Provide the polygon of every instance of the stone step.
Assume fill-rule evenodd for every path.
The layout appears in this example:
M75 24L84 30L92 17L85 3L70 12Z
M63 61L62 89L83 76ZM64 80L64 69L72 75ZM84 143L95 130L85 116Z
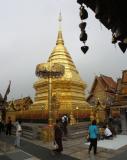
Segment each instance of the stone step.
M68 135L69 140L70 139L74 139L82 137L84 137L85 133L84 129L83 131L78 131L74 133Z
M46 124L38 124L40 125L34 124L24 124L26 123L22 124L22 128L23 132L22 137L32 140L30 139L40 139L41 131L42 133L42 127ZM78 124L70 125L68 125L68 137L69 139L73 139L78 138L84 136L86 130L87 132L88 128L88 127L90 123L88 122L79 122ZM16 131L15 127L13 127L12 132L13 135L15 135Z
M74 132L78 130L79 131L80 130L84 130L88 129L88 126L78 127L74 128L70 128L68 125L68 131L70 132Z
M88 129L89 124L90 126L90 122L82 122L77 124L76 124L72 126L68 126L68 137L69 139L73 139L80 138L85 136L86 133L87 135Z
M38 129L36 129L32 127L28 126L22 126L22 137L32 140L30 139L37 139L38 133ZM15 135L16 133L16 128L12 128L12 134Z

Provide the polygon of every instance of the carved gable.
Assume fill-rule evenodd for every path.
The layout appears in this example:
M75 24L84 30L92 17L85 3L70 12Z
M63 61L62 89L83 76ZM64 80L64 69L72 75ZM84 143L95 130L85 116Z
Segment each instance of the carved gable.
M124 72L123 70L123 74L122 81L123 83L127 83L127 70L125 70Z
M127 70L124 70L123 72L122 79L122 83L121 86L122 84L121 89L121 94L126 94L127 96Z
M101 99L105 97L105 92L104 88L100 85L98 81L97 80L93 93L95 96L96 97L102 98Z

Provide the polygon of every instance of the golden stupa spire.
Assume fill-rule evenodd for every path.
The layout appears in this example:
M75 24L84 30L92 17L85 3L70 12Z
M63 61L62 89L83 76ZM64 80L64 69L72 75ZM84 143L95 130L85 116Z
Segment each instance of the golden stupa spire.
M60 105L59 109L57 110L60 114L71 113L78 105L79 110L83 111L85 114L85 107L89 106L85 100L85 96L84 93L86 85L85 84L80 77L79 72L78 72L74 63L68 51L64 45L64 40L62 34L61 24L62 20L61 12L60 11L58 22L58 34L57 38L56 45L53 49L49 57L47 62L51 62L51 64L53 64L57 63L62 65L65 67L65 71L64 75L60 78L53 78L52 81L52 95L54 95L58 94L58 97ZM35 82L34 87L36 91L35 97L35 101L33 105L33 108L37 109L39 107L42 111L41 106L45 106L45 113L49 112L48 111L48 97L49 99L48 90L48 80L43 78L41 78L37 81ZM54 109L53 113L55 111Z
M59 30L61 30L61 26L62 18L61 11L60 11L58 19L59 23Z
M56 45L62 44L63 46L64 44L64 43L62 35L62 31L61 26L62 18L61 11L60 11L58 20L59 22L59 28L57 40Z

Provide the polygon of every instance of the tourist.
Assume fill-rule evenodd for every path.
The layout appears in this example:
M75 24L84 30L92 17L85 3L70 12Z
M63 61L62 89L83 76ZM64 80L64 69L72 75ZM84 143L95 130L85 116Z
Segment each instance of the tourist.
M89 136L90 144L88 153L90 154L90 152L93 146L94 150L94 154L98 153L97 152L97 139L98 133L98 129L96 125L96 120L93 120L91 125L89 126L88 133L89 131Z
M59 154L62 150L63 151L62 139L62 135L63 133L60 126L60 119L59 121L57 118L56 123L54 126L54 143L56 143L58 147L59 148L54 149L53 151L59 152Z
M8 119L6 125L6 135L11 135L12 125L11 117L8 117Z
M0 135L2 131L2 120L0 118Z
M15 147L19 147L20 149L20 139L22 132L21 121L16 121L16 125L15 123L16 127L16 135L15 144L14 142Z
M111 139L113 136L111 131L108 127L108 125L104 126L105 131L104 129L104 138L107 139Z
M68 123L68 119L67 115L63 115L62 119L63 131L65 138L67 136L68 132L67 127Z

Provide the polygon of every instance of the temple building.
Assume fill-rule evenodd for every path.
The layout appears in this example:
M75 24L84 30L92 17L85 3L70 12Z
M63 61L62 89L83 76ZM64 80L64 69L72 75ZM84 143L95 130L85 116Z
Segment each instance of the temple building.
M82 79L81 78L71 57L71 56L64 45L64 42L62 34L61 25L61 20L62 20L59 16L59 27L58 34L56 42L56 45L52 51L48 59L47 63L50 62L50 64L61 64L64 68L64 73L62 77L58 78L52 78L51 81L51 112L56 114L54 115L56 116L60 116L60 117L64 114L68 114L69 117L70 115L74 119L81 116L83 119L87 112L90 112L90 108L88 102L86 102L85 95L85 91L86 85ZM20 100L16 101L14 101L15 105L13 105L10 101L9 103L12 109L8 109L11 113L11 115L13 115L17 118L19 118L27 122L32 120L32 122L47 122L49 115L49 83L48 78L46 78L40 77L42 78L38 78L36 82L34 83L35 95L33 103L29 106L24 107L20 105L19 106L19 101L21 105L22 103ZM8 117L10 115L9 111L8 113ZM14 112L15 109L15 114Z
M1 92L0 95L0 108L3 104L3 98Z
M71 56L68 51L64 45L64 41L63 39L61 27L59 27L58 36L57 35L56 45L52 51L49 57L48 62L53 63L58 63L63 65L65 69L64 75L60 78L56 78L52 79L52 99L54 98L56 101L56 103L54 107L58 112L60 114L67 114L74 113L77 107L78 107L80 113L84 112L85 114L85 110L89 108L89 104L86 102L85 95L85 91L86 85L82 80L71 57ZM44 112L48 112L48 80L43 78L39 78L34 84L34 87L36 92L34 102L32 106L32 110L36 110L35 112L38 110L44 110ZM60 22L61 24L61 19Z
M7 102L6 111L7 111L6 115L6 119L8 119L8 117L11 117L11 120L14 121L18 118L19 119L23 119L21 120L26 121L29 117L30 114L27 112L29 111L31 106L33 103L32 99L28 96L29 97L25 97L18 99L12 100Z
M30 107L33 103L32 99L28 96L29 97L25 97L18 99L10 101L8 101L8 110L10 107L11 110L18 111L25 110L23 111L30 109Z
M99 111L99 115L98 115L100 120L103 121L107 119L108 117L109 119L110 113L110 107L111 107L113 103L115 98L116 92L117 83L111 78L113 77L106 76L101 74L100 76L96 76L93 83L88 97L87 96L87 101L88 103ZM119 113L117 111L113 111L113 115L118 115Z
M89 96L88 95L87 100L91 105L95 103L95 102L99 97L99 99L103 105L104 105L108 103L112 103L114 100L116 89L117 83L111 78L113 77L106 76L101 74L100 76L96 76L91 88Z
M0 121L2 117L2 112L3 102L4 100L1 93L0 94Z
M119 78L117 82L117 87L115 99L114 103L112 107L112 109L117 108L120 112L120 116L122 128L122 132L123 134L127 134L127 70L123 70L122 74L122 78Z

